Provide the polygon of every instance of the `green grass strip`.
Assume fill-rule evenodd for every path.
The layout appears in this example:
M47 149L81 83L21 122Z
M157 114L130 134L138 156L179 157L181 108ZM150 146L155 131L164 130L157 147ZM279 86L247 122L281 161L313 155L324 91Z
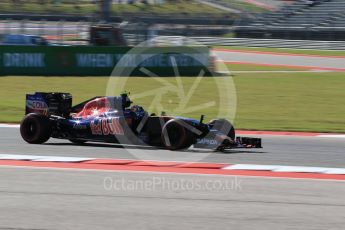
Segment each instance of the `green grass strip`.
M345 110L344 100L345 96L345 78L344 73L268 73L238 73L233 76L237 92L238 103L235 124L236 128L243 129L298 131L335 132L345 132L345 122L344 118ZM104 95L108 79L107 77L16 77L0 77L0 122L18 122L23 118L25 103L25 94L37 91L58 91L69 92L73 94L74 104L97 95ZM218 89L212 77L203 78L187 106L194 106L219 98ZM127 79L126 87L133 95L148 91L162 86L160 82L152 78L132 77ZM182 99L175 93L167 92L161 100L163 107L168 110L179 105ZM218 116L218 104L201 111L190 112L184 115L197 118L204 113L209 120ZM186 95L196 79L192 77L183 77L182 81ZM136 103L148 109L154 97L137 98ZM176 78L163 78L170 83L176 85Z

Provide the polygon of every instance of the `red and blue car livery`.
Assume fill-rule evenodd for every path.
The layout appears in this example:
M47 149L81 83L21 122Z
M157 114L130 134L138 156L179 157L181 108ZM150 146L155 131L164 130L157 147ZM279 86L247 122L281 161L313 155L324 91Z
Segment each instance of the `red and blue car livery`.
M224 119L219 119L213 120L207 123L203 122L204 116L201 116L200 120L182 117L175 117L163 115L148 114L141 106L135 105L131 106L132 102L129 98L128 94L124 93L119 96L111 97L95 97L72 107L72 95L68 93L40 92L33 94L26 94L26 114L21 123L20 129L21 135L25 141L31 144L43 144L51 138L65 139L77 144L82 144L86 142L99 142L114 143L124 145L146 145L173 150L185 149L193 145L198 148L205 148L221 150L236 148L261 148L261 138L235 137L235 130L231 123Z

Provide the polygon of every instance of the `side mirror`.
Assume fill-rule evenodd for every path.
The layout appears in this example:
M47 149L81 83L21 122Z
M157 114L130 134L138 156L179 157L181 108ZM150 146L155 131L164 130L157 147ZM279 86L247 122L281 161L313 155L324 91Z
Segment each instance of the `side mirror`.
M201 115L199 123L200 122L202 125L205 115Z

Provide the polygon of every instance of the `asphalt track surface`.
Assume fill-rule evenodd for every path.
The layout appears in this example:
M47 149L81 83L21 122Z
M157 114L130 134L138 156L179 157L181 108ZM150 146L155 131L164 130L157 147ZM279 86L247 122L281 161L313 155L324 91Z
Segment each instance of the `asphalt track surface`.
M13 154L51 156L85 157L98 158L131 159L177 161L192 161L197 158L198 161L237 164L265 164L301 166L330 167L345 167L345 139L318 137L304 137L274 136L264 135L260 136L263 140L264 149L250 149L230 150L223 153L210 150L192 149L181 151L171 151L153 148L142 148L134 146L128 146L124 148L118 145L97 143L89 143L81 146L72 144L67 140L50 139L48 142L42 145L30 145L23 141L20 135L18 128L0 128L0 154Z
M0 229L13 229L24 230L35 229L44 230L69 229L256 229L343 229L345 225L345 183L341 181L301 179L291 179L237 176L222 176L139 172L79 170L73 169L51 169L5 166L0 166ZM21 139L18 128L0 128L0 154L22 154L48 156L65 156L128 159L161 160L180 160L182 155L185 162L199 157L201 161L235 164L243 163L251 164L329 167L345 168L345 139L339 138L276 136L262 135L264 149L240 150L232 150L225 153L218 153L206 150L189 149L183 152L175 152L157 149L130 147L126 149L118 146L103 144L87 144L79 147L64 140L51 140L43 145L28 145ZM314 62L310 64L324 67L326 63L331 62L328 66L339 68L343 67L332 62L339 59L326 59L323 64ZM235 55L223 52L225 61L233 61ZM143 150L151 153L142 155ZM283 63L289 65L293 63Z
M0 229L38 229L42 230L59 229L166 229L300 229L343 229L345 222L345 201L343 197L345 190L345 183L333 181L323 181L279 179L190 175L186 176L171 174L86 171L43 169L13 168L0 167L1 178L0 189ZM153 182L146 187L130 185L137 182ZM225 187L202 187L211 181ZM108 181L121 181L116 187Z
M305 67L313 69L338 70L345 70L344 65L345 57L329 57L313 55L302 55L284 54L264 52L237 51L227 51L217 50L214 52L219 59L225 62L244 63L263 65L299 67Z
M345 201L343 197L345 186L344 181L297 179L259 178L228 176L196 175L188 175L165 173L78 170L74 169L51 169L2 166L0 170L0 229L134 229L342 229L345 223ZM202 160L206 162L268 164L334 167L345 167L345 140L336 138L271 136L262 135L264 148L259 150L235 150L224 153L212 153ZM51 140L45 145L28 145L21 139L18 128L0 128L0 154L19 154L110 158L134 158L138 156L129 154L126 149L111 145L91 144L83 146L73 145L64 140ZM175 154L191 155L204 152L192 148L184 152L175 152L150 149L152 160L161 160L163 155L170 155L168 159L173 159ZM139 153L143 149L132 147Z

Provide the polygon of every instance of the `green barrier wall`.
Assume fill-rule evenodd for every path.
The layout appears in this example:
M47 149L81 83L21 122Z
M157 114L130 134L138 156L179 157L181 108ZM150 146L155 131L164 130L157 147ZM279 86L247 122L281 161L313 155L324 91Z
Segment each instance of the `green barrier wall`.
M0 46L0 75L21 75L58 76L107 76L111 75L116 65L116 75L123 75L128 76L132 75L141 76L145 76L141 68L145 68L159 76L174 76L176 72L173 67L176 64L178 71L181 76L185 76L198 75L202 69L207 73L207 69L209 60L209 50L205 47L146 47L131 49L131 47L103 47L81 46Z

